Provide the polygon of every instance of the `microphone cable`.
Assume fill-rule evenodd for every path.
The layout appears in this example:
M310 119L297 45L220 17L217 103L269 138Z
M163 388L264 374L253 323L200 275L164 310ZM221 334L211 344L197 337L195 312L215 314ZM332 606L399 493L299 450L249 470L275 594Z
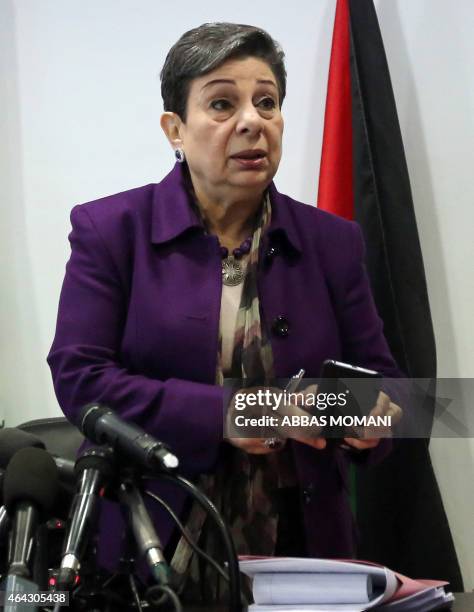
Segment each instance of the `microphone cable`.
M138 612L143 612L143 609L141 604L140 597L137 587L135 579L133 575L134 574L129 574L129 582L131 591L137 607Z
M193 550L212 566L220 576L228 582L229 582L229 577L226 571L209 555L201 548L197 544L186 527L182 523L177 515L169 505L160 497L151 491L145 489L145 494L152 498L162 506L166 510L173 520L185 539Z
M175 612L183 612L183 608L178 596L172 588L167 585L157 585L152 586L147 589L146 596L147 601L149 600L153 607L158 607L163 604L165 600L164 597L165 596L167 600L171 602L174 608Z
M227 526L216 507L207 496L203 493L190 481L180 475L163 472L152 476L146 476L145 479L164 479L175 484L186 491L189 494L206 510L216 525L221 535L227 556L229 568L229 610L232 612L242 612L242 605L240 591L240 575L238 562L232 537Z

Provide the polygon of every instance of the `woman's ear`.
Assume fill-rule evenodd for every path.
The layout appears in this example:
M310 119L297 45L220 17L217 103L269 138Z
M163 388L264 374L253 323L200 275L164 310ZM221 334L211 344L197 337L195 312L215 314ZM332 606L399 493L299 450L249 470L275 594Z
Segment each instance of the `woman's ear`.
M173 149L182 148L183 146L183 142L181 134L183 122L182 121L178 114L171 112L164 112L161 117L160 122L161 127Z

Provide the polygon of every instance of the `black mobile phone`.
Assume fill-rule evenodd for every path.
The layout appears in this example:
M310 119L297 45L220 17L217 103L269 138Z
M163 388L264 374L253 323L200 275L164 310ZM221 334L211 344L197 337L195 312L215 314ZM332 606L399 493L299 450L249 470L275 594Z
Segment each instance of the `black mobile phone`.
M323 413L327 418L328 423L320 435L327 438L328 444L332 446L342 444L344 437L357 437L357 433L350 425L344 424L344 417L349 417L346 422L358 416L367 416L375 405L380 388L376 380L383 377L379 372L358 366L334 360L325 360L322 366L318 388L318 397L324 393L326 398L330 393L332 399L335 395L336 402L331 402Z

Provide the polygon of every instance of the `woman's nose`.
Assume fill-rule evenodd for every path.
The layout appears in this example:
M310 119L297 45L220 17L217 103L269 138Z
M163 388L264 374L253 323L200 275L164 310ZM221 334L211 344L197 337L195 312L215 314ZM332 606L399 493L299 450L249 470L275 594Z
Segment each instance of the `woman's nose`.
M252 103L241 108L238 118L236 127L236 131L241 134L249 133L250 134L257 134L261 132L263 127L263 120L258 111Z

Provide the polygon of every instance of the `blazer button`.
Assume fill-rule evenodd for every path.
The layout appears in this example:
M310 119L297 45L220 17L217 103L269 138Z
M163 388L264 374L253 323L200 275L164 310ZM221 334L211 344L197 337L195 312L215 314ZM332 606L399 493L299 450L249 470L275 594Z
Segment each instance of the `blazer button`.
M265 262L269 264L270 263L272 262L275 257L278 253L278 248L275 246L270 246L265 255Z
M275 318L272 325L272 330L275 335L282 337L288 336L289 331L290 327L288 319L281 315Z

